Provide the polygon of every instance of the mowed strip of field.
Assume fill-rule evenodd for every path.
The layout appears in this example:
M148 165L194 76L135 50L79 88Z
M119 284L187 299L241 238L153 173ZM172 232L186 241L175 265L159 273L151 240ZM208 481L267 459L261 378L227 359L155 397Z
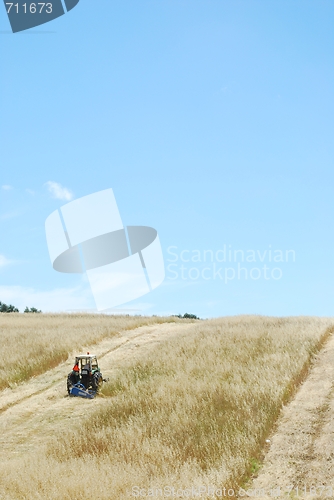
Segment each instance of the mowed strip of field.
M151 325L157 323L174 322L181 321L174 317L158 317L95 315L89 314L12 314L0 313L0 337L1 357L2 361L0 367L0 391L53 368L66 360L72 351L81 351L83 346L96 344L107 338L111 338L123 331L134 329L143 325Z
M206 495L202 493L201 498L214 498L211 489L238 488L252 471L283 404L287 402L300 382L305 378L313 356L334 330L332 319L304 317L292 318L272 318L256 316L241 316L198 322L188 325L173 325L173 334L168 338L168 325L158 326L154 332L156 338L153 344L134 344L135 349L123 357L117 349L104 359L108 361L110 382L103 389L104 396L93 401L64 398L56 404L67 412L57 414L49 437L43 434L44 442L24 454L0 463L0 499L34 499L42 498L72 500L91 497L107 500L140 497L159 497L170 488L186 493L204 487L211 488ZM68 418L70 406L76 416L75 407L80 408L80 420ZM38 438L38 425L30 439ZM159 329L165 333L159 342ZM34 425L33 413L30 424Z
M332 499L334 495L334 336L332 336L318 355L312 364L312 370L291 403L285 406L275 426L274 432L270 437L265 456L264 462L255 476L251 478L245 489L258 499L269 500L275 496L293 499Z

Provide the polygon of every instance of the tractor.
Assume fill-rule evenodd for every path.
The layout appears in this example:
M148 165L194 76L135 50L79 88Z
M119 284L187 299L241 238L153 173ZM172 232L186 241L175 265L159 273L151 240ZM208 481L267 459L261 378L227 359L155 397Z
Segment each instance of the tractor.
M67 391L70 396L78 396L93 399L101 387L103 382L106 381L101 374L96 355L91 354L89 353L76 356L74 366L72 370L68 375L67 380Z

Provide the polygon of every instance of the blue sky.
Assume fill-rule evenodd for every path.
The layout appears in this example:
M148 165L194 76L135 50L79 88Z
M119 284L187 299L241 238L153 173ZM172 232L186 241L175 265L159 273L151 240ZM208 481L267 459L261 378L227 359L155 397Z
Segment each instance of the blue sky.
M1 149L0 212L0 300L17 305L22 310L27 304L48 311L95 309L94 300L85 276L60 274L52 269L45 239L44 221L49 214L70 200L112 187L125 225L150 225L158 230L166 266L166 280L157 290L121 307L140 314L169 314L191 312L203 317L250 313L274 315L332 315L334 298L333 239L334 132L333 128L334 94L334 47L333 30L334 6L332 1L144 0L82 0L71 12L43 26L12 35L5 8L0 9L0 32L2 68L0 101ZM216 251L225 249L255 252L254 262L217 262ZM269 262L269 250L294 251L294 259ZM203 262L203 250L211 250L214 261ZM202 262L182 262L188 258L200 254ZM238 264L247 270L238 272Z

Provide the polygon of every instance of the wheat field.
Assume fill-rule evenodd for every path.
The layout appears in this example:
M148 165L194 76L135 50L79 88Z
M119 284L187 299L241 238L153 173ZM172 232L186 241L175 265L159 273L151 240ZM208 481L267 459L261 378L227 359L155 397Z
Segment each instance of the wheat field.
M300 317L278 318L255 316L237 316L197 322L192 325L186 335L175 336L162 342L153 349L115 369L108 383L104 386L100 404L85 417L79 426L72 426L67 420L65 428L57 428L34 458L28 455L0 463L0 498L24 500L47 499L77 500L91 497L101 500L116 500L128 498L166 498L176 492L177 497L190 497L191 493L202 492L200 498L222 498L224 491L236 491L258 466L265 440L272 428L283 404L287 402L306 375L311 362L317 351L334 331L334 321L329 318ZM103 323L100 334L109 327Z
M149 325L157 323L174 322L181 321L175 317L157 317L96 315L90 314L32 314L0 313L0 340L2 363L0 367L0 390L29 379L54 367L66 360L72 351L81 351L84 346L97 344L105 338L109 338L116 335L125 330L133 329L143 325Z

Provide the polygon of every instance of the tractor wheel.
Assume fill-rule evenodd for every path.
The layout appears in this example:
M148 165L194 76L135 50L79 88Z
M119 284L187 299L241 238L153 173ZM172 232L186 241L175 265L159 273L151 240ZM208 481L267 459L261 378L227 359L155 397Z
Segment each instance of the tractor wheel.
M100 388L101 388L103 382L103 378L101 373L100 372L96 372L93 374L92 385L92 389L98 393Z
M72 383L71 377L71 373L70 373L67 378L67 391L69 395L70 393L70 389L71 389L73 384Z

